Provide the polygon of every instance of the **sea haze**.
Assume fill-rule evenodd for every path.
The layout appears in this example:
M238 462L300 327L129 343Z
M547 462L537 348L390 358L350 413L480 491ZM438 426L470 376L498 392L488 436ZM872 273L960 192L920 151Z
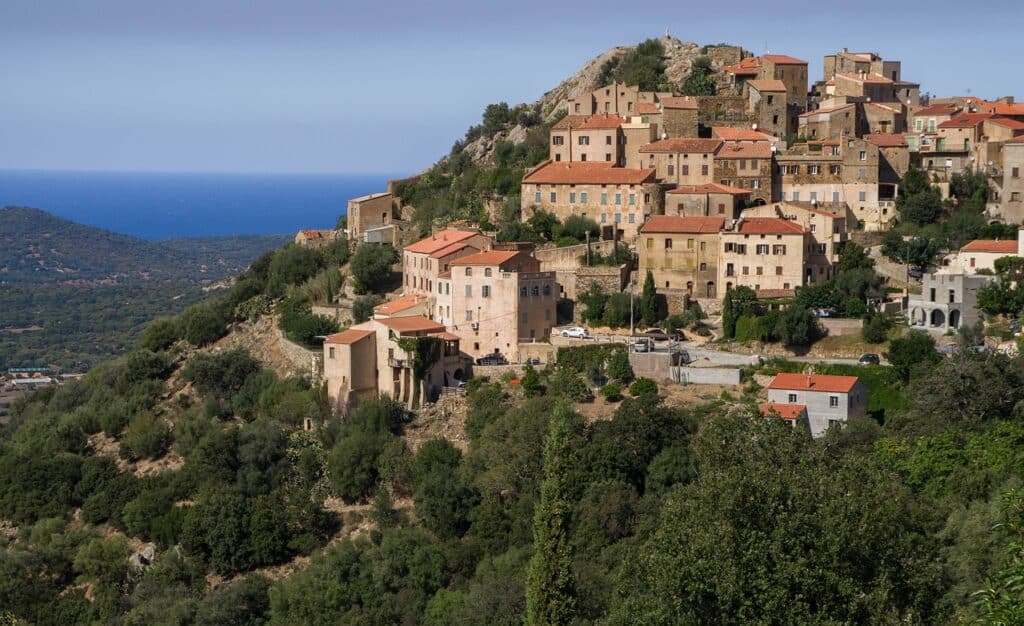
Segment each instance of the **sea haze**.
M94 172L2 170L0 174L0 206L12 205L39 208L69 220L151 240L172 237L290 233L302 228L333 228L338 216L345 213L348 199L369 193L385 190L387 180L402 176L397 174L249 174Z

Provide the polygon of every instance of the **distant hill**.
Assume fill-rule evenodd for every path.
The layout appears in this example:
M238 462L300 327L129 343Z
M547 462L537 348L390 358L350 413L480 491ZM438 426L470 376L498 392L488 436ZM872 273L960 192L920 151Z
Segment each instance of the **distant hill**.
M162 241L148 241L69 221L38 209L23 207L3 207L0 213L0 284L13 285L78 284L134 284L140 282L169 282L195 284L212 282L238 273L260 254L280 246L288 239L287 235L171 239Z

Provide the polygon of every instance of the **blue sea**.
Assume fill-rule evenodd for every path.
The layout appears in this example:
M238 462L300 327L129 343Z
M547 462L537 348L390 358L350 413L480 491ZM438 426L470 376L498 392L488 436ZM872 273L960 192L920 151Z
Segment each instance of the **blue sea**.
M331 228L346 210L348 199L385 190L387 179L400 178L402 174L238 174L95 172L0 170L0 206L16 205L38 208L72 221L150 240L172 237L291 233L301 228Z

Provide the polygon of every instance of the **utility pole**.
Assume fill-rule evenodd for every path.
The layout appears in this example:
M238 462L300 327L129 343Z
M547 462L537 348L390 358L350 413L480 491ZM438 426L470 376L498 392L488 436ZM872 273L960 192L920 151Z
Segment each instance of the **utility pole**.
M587 266L590 267L591 265L591 256L590 237L591 235L589 229L586 232L586 246L587 246L586 250Z

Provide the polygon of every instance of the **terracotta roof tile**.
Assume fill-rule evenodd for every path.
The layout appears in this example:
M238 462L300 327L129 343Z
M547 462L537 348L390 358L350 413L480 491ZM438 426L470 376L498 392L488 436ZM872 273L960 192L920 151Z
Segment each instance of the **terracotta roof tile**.
M746 81L746 84L761 92L786 92L786 87L782 80L775 79L756 79Z
M961 247L959 251L966 252L978 252L1015 254L1018 250L1018 243L1016 239L1008 240L974 240Z
M666 109L697 109L697 101L695 98L688 96L669 96L661 99L662 107Z
M892 80L882 75L874 73L867 73L863 75L855 73L839 73L835 76L849 80L871 84L893 84Z
M421 294L408 294L393 300L374 307L374 312L386 315L389 315L413 308L426 300L426 296Z
M381 319L375 321L399 333L410 332L419 332L423 331L432 332L443 332L446 330L444 325L423 316L408 316L406 317L401 317Z
M742 234L802 234L805 232L803 228L791 221L779 218L750 217L740 220L736 228L736 232Z
M908 143L904 134L893 134L876 133L863 136L865 140L880 147L907 147Z
M945 103L940 104L936 104L919 109L912 114L916 117L926 117L951 116L960 110L956 105Z
M756 75L763 62L760 57L748 57L741 60L739 63L721 67L723 72L741 75Z
M1024 130L1024 122L1010 118L998 117L994 117L987 120L986 121L1015 130Z
M782 419L787 420L794 420L806 416L806 406L802 404L792 404L768 402L760 405L760 411L765 417L776 415Z
M438 259L448 256L467 248L477 249L464 242L455 242L431 254L431 258Z
M374 330L350 328L342 332L329 335L325 338L325 343L332 344L352 344L364 338L375 334Z
M641 184L647 182L653 182L656 170L647 168L640 169L613 167L611 163L605 162L553 162L549 161L530 172L521 180L525 184Z
M584 115L567 115L552 126L552 130L565 130L577 128L585 122L588 116Z
M767 142L724 142L715 153L715 159L770 159L773 153L771 144Z
M469 231L450 229L446 229L434 234L404 248L405 251L426 254L432 254L455 243L472 237L478 233L473 231Z
M464 256L454 260L451 264L453 266L489 265L499 265L515 257L521 253L517 251L492 250Z
M860 379L855 376L848 376L813 374L812 375L795 373L781 373L776 375L767 388L774 389L842 393L849 393Z
M643 102L639 102L636 106L636 112L639 114L657 114L662 112L661 107L656 103Z
M991 105L990 110L993 114L1008 116L1024 116L1024 103L1011 104L1003 103L995 103Z
M724 219L715 217L684 216L654 215L649 218L640 229L640 233L689 233L698 234L719 232L724 226Z
M673 138L671 139L663 139L644 145L639 148L639 153L713 153L723 142L718 139L690 138Z
M712 135L723 140L742 141L762 141L773 142L775 137L757 130L727 127L712 127Z
M985 120L993 117L992 113L963 113L939 124L938 128L967 128L976 126Z
M599 114L588 117L583 123L578 126L578 130L591 130L614 129L620 127L627 119L617 115Z
M681 185L671 189L666 190L665 194L696 194L719 193L725 193L735 195L751 195L751 190L744 189L716 183L707 183L699 185Z
M765 60L770 61L778 65L808 65L807 61L802 60L788 55L770 54L766 54L761 56Z

